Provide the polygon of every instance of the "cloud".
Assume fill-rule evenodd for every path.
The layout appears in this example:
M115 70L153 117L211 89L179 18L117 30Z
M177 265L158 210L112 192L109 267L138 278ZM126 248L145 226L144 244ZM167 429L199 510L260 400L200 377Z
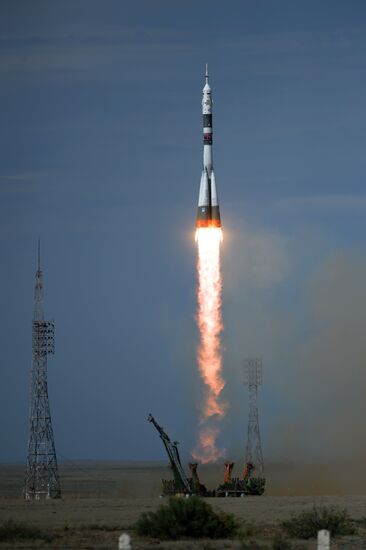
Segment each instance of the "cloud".
M360 211L364 212L366 209L366 195L311 195L313 196L301 197L295 197L283 198L276 202L276 205L280 208L291 210L295 212L301 210L327 210L332 212L342 210Z
M286 31L247 35L239 40L233 39L227 41L227 45L243 48L246 54L264 54L270 52L298 54L304 52L320 51L324 50L337 51L344 50L350 46L355 39L363 39L364 29L346 29L330 31L323 30L319 31L308 29L301 31Z
M194 46L187 36L187 32L162 28L134 27L95 26L91 24L86 27L79 25L68 26L67 32L62 29L36 33L12 34L3 35L0 41L0 72L29 74L38 73L62 74L64 79L67 73L84 75L98 71L108 72L111 78L134 82L140 81L145 83L147 78L151 79L158 78L155 60L166 58L174 60L175 56L188 51L194 52ZM177 63L171 63L172 71L178 71ZM143 63L144 70L140 71Z
M110 70L127 63L131 71L123 73L123 80L146 82L146 71L151 79L156 75L156 67L149 67L157 58L172 59L171 72L181 71L176 56L190 54L195 56L197 47L201 47L202 38L192 29L187 26L171 26L153 25L150 20L144 25L111 22L77 21L65 24L53 25L49 28L41 28L32 32L8 31L3 32L0 38L0 73L35 72L39 73L78 72L85 75L88 71L102 70L109 71L111 78L121 78L119 71ZM292 71L304 74L304 59L300 66L295 55L304 54L313 56L308 62L308 68L312 71L317 64L322 71L325 62L319 55L314 63L313 52L334 52L338 60L341 54L348 59L356 57L350 46L358 45L358 53L362 44L364 30L360 29L352 29L329 31L318 31L310 29L305 31L284 31L276 33L255 33L243 36L239 35L228 38L225 34L218 37L216 28L206 33L206 40L212 44L212 50L240 52L248 63L251 58L254 69L280 73ZM293 61L288 63L269 61L268 54L289 55ZM136 65L140 60L144 67L144 75ZM263 60L258 67L258 56L262 56Z

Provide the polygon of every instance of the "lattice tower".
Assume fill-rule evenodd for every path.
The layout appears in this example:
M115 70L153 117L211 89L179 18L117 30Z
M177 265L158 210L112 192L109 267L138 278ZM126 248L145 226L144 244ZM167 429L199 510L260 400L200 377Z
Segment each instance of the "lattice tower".
M259 359L247 359L244 364L244 384L248 386L249 390L249 413L247 439L245 463L252 463L258 473L263 473L264 467L259 425L258 410L258 386L262 384L262 361Z
M25 480L23 493L26 500L48 498L61 498L61 491L49 403L47 376L47 357L54 354L54 321L44 321L43 300L43 290L42 273L40 263L40 243L38 240L38 267L35 278L34 303L34 312L32 324L32 362L30 400L30 418L29 437Z

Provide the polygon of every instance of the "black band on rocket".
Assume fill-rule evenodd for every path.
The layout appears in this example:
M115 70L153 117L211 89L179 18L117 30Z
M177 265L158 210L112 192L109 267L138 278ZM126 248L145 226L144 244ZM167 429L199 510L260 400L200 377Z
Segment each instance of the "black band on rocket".
M204 129L205 127L212 128L212 114L203 114L203 125Z

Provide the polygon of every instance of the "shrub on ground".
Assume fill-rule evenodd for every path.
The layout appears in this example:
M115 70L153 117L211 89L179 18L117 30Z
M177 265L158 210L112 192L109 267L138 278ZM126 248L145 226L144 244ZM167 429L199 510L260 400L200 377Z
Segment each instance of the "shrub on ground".
M206 501L198 497L192 497L188 499L176 497L170 497L168 505L162 504L156 512L146 512L141 515L135 526L137 533L143 535L161 539L170 539L174 540L182 538L227 538L234 535L238 529L238 525L234 515L216 512Z
M296 546L291 542L287 539L280 535L278 535L272 540L271 550L299 550L304 547L303 546L299 547L298 545Z
M243 522L240 528L239 537L240 539L244 540L250 537L253 537L261 533L261 527L253 522L251 521L247 521Z
M43 540L49 542L53 541L56 536L42 531L36 527L31 526L20 522L16 522L12 520L8 520L0 524L0 541L23 540L29 539L30 540Z
M282 522L283 529L291 536L295 538L305 539L316 538L318 531L324 529L329 530L332 536L343 535L351 535L355 533L355 529L353 521L349 516L346 510L339 510L333 507L315 507L309 511L305 511L293 516L289 519Z
M258 542L252 539L250 540L240 540L240 550L304 550L304 547L297 544L293 543L279 534L271 541L266 541Z
M270 548L268 544L257 542L254 540L248 540L242 539L240 542L240 550L269 550Z

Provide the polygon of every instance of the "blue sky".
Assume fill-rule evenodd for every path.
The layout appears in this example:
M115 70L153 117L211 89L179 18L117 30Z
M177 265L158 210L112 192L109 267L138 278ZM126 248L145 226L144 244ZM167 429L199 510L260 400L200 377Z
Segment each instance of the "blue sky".
M204 64L209 62L214 98L214 163L225 233L223 249L225 398L231 404L220 443L238 457L244 450L247 413L246 390L241 386L243 358L260 355L264 362L264 384L261 396L261 416L265 455L268 460L301 455L313 460L342 451L360 434L363 397L355 389L364 386L364 335L366 299L363 283L366 270L365 241L366 7L363 1L215 1L208 3L159 1L13 1L0 2L0 161L0 236L2 305L0 316L3 338L0 377L1 461L25 459L31 350L31 320L37 236L41 235L47 316L56 322L56 357L49 362L49 387L57 450L60 458L162 459L161 443L145 419L151 411L189 453L195 440L201 388L195 365L195 249L193 235L202 157L201 104ZM361 442L357 453L365 456Z

